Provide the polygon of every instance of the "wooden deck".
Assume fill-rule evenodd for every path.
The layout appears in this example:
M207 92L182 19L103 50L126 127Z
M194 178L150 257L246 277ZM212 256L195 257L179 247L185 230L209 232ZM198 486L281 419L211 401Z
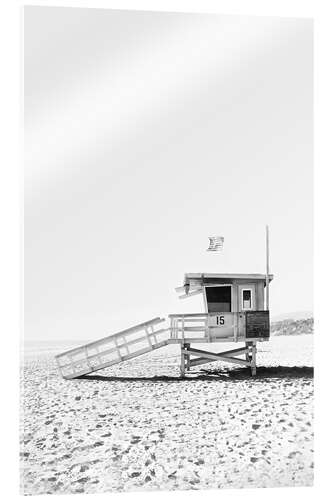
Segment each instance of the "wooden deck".
M252 374L255 374L256 342L269 339L257 338L246 339L245 331L244 313L226 313L215 315L197 313L199 314L169 314L170 326L163 328L164 319L158 317L133 327L57 355L56 360L61 375L66 379L71 379L103 369L123 361L129 360L170 344L179 344L181 357L180 370L182 376L193 366L218 360L247 366L251 368ZM191 344L195 343L206 344L204 343L241 342L245 343L245 347L237 348L232 350L216 353L191 348ZM215 317L223 316L223 325L217 326ZM245 355L245 360L234 356Z

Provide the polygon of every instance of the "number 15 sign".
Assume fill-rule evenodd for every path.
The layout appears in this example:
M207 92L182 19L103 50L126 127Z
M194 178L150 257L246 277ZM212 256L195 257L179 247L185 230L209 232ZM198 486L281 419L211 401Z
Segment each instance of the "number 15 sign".
M233 313L229 313L227 312L225 313L210 313L209 316L208 321L208 325L209 327L222 328L229 328L233 326Z

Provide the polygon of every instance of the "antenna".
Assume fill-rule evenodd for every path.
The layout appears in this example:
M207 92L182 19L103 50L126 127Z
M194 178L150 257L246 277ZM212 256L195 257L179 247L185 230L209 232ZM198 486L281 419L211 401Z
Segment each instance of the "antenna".
M267 224L266 227L266 310L269 310L269 228Z

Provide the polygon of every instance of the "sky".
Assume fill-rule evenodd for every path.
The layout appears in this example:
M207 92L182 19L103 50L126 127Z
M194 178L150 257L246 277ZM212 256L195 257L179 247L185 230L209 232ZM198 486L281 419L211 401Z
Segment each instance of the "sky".
M158 316L165 317L172 312L203 312L202 296L181 301L173 288L182 285L185 272L265 273L265 224L270 227L270 271L275 275L270 287L271 316L313 309L313 25L310 19L233 16L51 7L24 7L24 318L26 339L96 339ZM207 252L210 235L224 236L224 252Z

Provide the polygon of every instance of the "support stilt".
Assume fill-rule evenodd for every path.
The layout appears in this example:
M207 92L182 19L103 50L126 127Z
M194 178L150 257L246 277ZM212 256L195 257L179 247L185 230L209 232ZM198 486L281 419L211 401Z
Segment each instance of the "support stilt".
M255 376L256 374L256 350L257 352L256 343L257 342L253 342L252 345L251 368L251 372L252 376Z
M247 352L245 354L245 358L247 362L250 362L251 361L251 357L249 351L250 351L251 343L246 341L245 346L247 350Z
M185 377L185 372L190 371L191 367L207 363L213 361L217 361L219 360L247 366L250 368L252 377L256 375L256 341L245 342L245 347L222 352L220 353L213 353L192 348L189 343L180 344L181 352L180 373L181 377ZM237 355L245 354L245 360L232 356ZM195 360L191 360L191 355L197 358Z
M190 371L190 354L186 353L185 356L185 369L186 371ZM190 349L190 345L189 343L185 343L184 346L185 350Z
M181 351L181 358L180 369L180 373L181 377L184 377L185 375L185 356L184 347L181 343L180 345Z

